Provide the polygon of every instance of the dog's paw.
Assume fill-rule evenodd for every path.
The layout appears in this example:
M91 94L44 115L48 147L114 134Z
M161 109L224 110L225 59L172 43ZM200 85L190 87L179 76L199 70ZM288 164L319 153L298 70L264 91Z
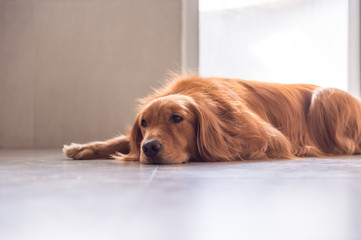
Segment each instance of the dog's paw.
M77 160L86 159L90 159L94 158L94 153L93 149L89 147L85 144L81 144L71 143L73 144L63 146L63 153L68 157Z

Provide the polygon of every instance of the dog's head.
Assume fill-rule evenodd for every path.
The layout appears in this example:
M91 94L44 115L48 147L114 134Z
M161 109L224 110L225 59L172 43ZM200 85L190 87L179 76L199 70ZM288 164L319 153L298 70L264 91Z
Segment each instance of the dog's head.
M163 97L157 98L142 106L136 118L130 133L131 154L139 159L141 163L167 164L178 163L183 163L196 156L196 116L193 109L194 103L193 99L187 96L181 95L170 95Z
M239 151L239 144L235 145L234 137L239 129L234 129L239 125L231 124L234 120L233 106L225 102L219 103L212 101L207 101L205 96L197 97L198 101L187 95L175 94L157 98L142 104L129 134L130 139L130 153L122 156L128 160L138 160L142 163L157 164L165 164L184 163L190 160L204 161L225 161L236 158Z

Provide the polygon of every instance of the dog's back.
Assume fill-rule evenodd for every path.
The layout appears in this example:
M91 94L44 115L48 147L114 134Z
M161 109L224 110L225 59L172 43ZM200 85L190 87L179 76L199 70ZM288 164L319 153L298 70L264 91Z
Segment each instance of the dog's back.
M361 143L361 102L348 93L338 89L330 88L320 88L319 86L308 84L284 84L242 80L238 79L210 78L193 78L183 78L173 83L171 87L172 94L192 91L201 92L205 94L211 94L222 99L227 98L232 100L236 105L238 101L243 103L247 106L247 110L251 111L273 126L287 137L291 143L292 147L292 154L299 156L321 156L331 154L357 154L361 153L360 143Z

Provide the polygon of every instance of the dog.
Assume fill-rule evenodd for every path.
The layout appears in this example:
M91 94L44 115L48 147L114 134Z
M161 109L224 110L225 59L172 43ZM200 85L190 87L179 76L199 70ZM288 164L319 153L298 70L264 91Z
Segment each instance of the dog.
M318 157L338 155L361 154L361 104L360 100L341 90L333 88L322 88L316 85L304 84L283 84L221 78L204 78L197 76L177 77L148 97L141 100L134 122L127 135L120 136L106 141L78 144L64 145L63 151L67 157L75 159L87 159L112 158L128 161L139 161L146 164L176 164L191 161L203 161L207 162L264 159L287 159L299 157Z

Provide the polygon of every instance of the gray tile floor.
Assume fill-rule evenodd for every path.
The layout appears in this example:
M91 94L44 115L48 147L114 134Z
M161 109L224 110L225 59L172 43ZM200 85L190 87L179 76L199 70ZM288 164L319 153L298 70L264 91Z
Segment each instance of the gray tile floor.
M119 162L112 160L100 160L76 161L65 159L59 150L0 150L0 239L8 240L15 239L97 239L192 240L221 239L334 240L361 240L361 157L357 156L327 159L308 159L219 163L193 163L189 164L161 166Z

